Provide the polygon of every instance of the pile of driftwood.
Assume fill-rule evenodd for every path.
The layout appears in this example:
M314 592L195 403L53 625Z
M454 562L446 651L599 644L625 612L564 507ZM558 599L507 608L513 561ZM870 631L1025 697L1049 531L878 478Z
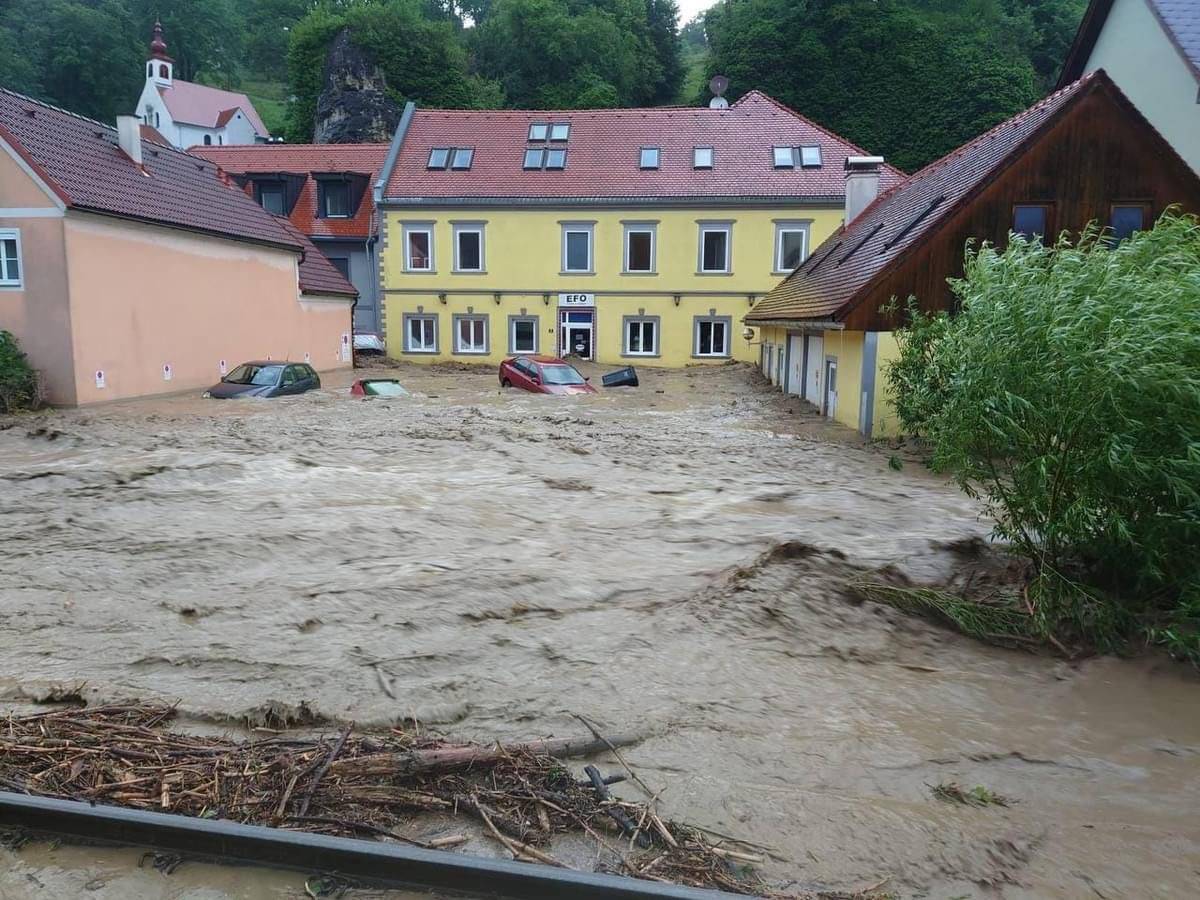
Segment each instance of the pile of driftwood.
M585 768L586 780L578 779L558 760L616 750L633 739L599 735L587 741L550 740L508 745L452 745L438 739L395 730L385 736L356 734L349 728L328 739L300 740L282 736L248 742L173 733L164 728L174 710L165 706L139 705L63 710L0 721L0 789L277 827L407 842L440 849L467 842L467 834L446 834L423 841L414 837L416 814L428 812L471 817L482 833L519 859L564 866L549 848L554 835L574 833L590 836L596 842L598 867L638 877L747 893L764 893L764 886L748 867L763 859L753 846L662 819L652 802L627 802L613 797L607 785L630 777L644 787L633 771L606 778L592 765Z

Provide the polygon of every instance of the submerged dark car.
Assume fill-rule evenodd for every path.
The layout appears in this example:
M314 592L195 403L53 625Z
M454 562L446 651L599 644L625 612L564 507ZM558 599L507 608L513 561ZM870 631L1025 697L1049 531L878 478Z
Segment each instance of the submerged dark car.
M225 376L221 381L204 392L203 396L207 398L224 399L250 397L272 397L299 394L321 386L320 378L310 365L303 363L264 361L254 361L241 364Z

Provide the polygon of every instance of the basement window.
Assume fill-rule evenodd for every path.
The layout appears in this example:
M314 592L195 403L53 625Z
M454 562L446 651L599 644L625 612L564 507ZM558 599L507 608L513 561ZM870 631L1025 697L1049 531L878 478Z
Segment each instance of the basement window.
M456 148L453 152L451 168L455 170L469 170L472 166L474 150L471 148Z
M639 164L641 169L658 169L660 162L660 148L656 147L643 147L640 151L640 155Z
M822 160L821 149L818 145L800 147L800 152L801 166L805 168L813 168L822 166Z

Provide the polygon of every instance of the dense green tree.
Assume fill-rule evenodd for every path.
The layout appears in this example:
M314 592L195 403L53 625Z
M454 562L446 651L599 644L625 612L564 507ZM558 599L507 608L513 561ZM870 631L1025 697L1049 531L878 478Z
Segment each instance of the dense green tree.
M676 96L683 73L675 30L678 13L674 0L494 0L489 15L472 35L479 72L501 83L507 101L511 106L552 108L649 105L671 101Z
M245 68L255 75L273 78L282 81L287 78L287 54L291 31L312 6L312 0L252 0L245 4L244 55L246 63Z
M1044 0L1039 4L1018 0L728 0L706 13L705 26L711 49L707 72L731 77L731 98L757 87L871 151L881 153L903 169L915 169L1034 102L1042 94L1045 78L1031 60L1032 48L1051 46L1046 35L1070 19L1065 13L1054 27L1046 25L1046 9L1075 9L1077 0ZM1033 5L1042 7L1040 32Z

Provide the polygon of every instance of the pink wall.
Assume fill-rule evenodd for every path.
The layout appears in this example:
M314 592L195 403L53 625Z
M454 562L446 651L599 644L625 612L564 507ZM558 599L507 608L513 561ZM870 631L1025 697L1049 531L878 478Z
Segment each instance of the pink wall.
M0 329L11 331L35 366L41 370L47 401L67 405L75 402L72 346L68 302L67 270L64 254L64 220L59 207L17 163L5 144L0 140L0 229L18 229L20 238L22 262L22 287L18 289L0 287Z
M298 297L295 253L71 211L65 219L76 396L80 404L207 387L219 379L222 358L230 368L245 360L262 358L304 360L306 352L319 371L350 366L339 358L342 335L350 331L350 300L316 303ZM105 387L96 387L95 372L104 371ZM171 380L163 379L166 364L171 367Z

